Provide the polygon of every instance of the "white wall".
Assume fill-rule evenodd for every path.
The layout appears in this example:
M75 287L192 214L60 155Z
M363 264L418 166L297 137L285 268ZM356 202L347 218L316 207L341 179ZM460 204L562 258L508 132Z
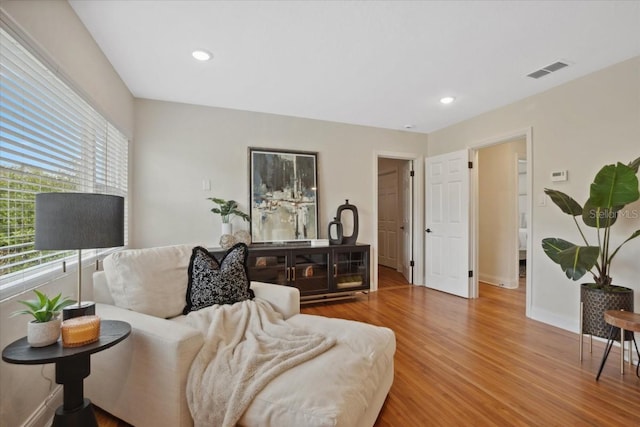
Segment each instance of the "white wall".
M578 235L572 220L548 200L546 206L539 206L537 202L545 187L560 189L582 203L588 198L589 184L602 165L619 161L628 162L640 156L640 57L636 57L545 92L430 134L428 146L429 156L475 146L517 130L532 127L532 155L529 172L533 178L532 211L531 219L533 249L528 259L532 263L531 309L530 313L532 318L578 332L579 314L579 286L565 277L558 266L548 259L541 249L540 242L545 237L559 237L578 242ZM614 283L635 289L635 307L640 307L640 289L638 260L640 256L640 239L636 239L621 251L614 262ZM620 242L631 234L639 226L640 201L630 207L630 214L635 213L636 218L624 218L614 227L613 241ZM551 171L569 170L569 181L562 183L552 183L549 178Z
M45 58L66 78L72 81L74 87L84 94L94 107L108 118L126 135L131 137L133 133L133 98L128 90L66 1L12 1L0 0L0 17L2 21L28 39L29 44L36 47ZM29 421L36 425L44 425L44 420L50 419L61 398L59 392L46 409L41 411L43 403L52 395L52 390L58 387L55 383L54 365L35 366L13 365L0 362L0 388L2 397L0 401L0 426L17 426ZM0 302L0 347L3 348L14 340L26 335L26 325L29 319L25 316L9 317L10 313L22 307L16 301L20 299L31 299L32 293L17 296ZM48 282L42 289L51 294L75 295L77 273L71 269L67 274ZM90 283L93 266L88 265L83 269L85 289ZM36 420L29 420L36 412L43 417Z
M360 224L358 242L374 243L376 199L374 192L376 153L382 151L413 153L418 157L426 154L426 135L406 132L266 114L149 100L136 100L136 139L133 150L133 176L131 185L135 201L133 208L132 246L140 247L196 242L217 247L220 235L220 217L209 212L214 205L205 198L214 197L237 200L244 211L248 213L248 147L298 150L318 152L319 235L326 239L328 222L335 216L337 207L347 199L358 208ZM202 190L202 180L211 180L211 191ZM233 230L249 226L236 219ZM373 247L372 260L377 256Z

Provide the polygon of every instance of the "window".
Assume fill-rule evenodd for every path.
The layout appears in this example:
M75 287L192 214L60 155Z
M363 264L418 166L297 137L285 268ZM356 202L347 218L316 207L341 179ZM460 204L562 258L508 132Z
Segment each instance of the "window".
M40 192L54 192L61 191L99 193L123 196L127 201L128 145L127 138L93 108L42 61L35 56L4 28L0 28L0 286L0 299L44 282L41 275L48 270L61 270L57 260L75 254L72 252L34 250L35 224L35 195ZM83 250L83 254L96 256L96 252ZM37 283L31 281L37 275Z

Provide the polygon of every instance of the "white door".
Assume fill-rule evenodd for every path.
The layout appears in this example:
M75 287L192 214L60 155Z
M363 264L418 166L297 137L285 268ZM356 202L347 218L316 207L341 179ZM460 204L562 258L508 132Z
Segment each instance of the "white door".
M401 259L402 273L409 284L413 282L413 267L411 266L412 256L412 239L413 233L411 220L413 207L412 204L412 178L411 174L412 170L412 161L407 161L403 163L401 170L402 178L402 209L401 238Z
M427 158L425 165L425 221L426 225L425 236L425 279L427 287L467 298L470 298L469 257L469 185L468 150L462 150L446 154Z
M396 269L398 268L397 251L398 230L397 219L398 202L397 185L397 170L392 171L379 174L378 179L378 242L379 246L378 261L379 264Z

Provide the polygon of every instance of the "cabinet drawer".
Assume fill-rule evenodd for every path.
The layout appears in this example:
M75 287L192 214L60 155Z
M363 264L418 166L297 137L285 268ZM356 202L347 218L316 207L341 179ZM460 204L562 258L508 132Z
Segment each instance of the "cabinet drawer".
M287 270L287 255L258 255L250 253L247 260L248 271L250 280L283 285L286 285L288 281Z
M300 290L302 295L313 293L321 293L328 292L330 288L330 274L329 253L308 253L296 254L293 258L292 275L291 280L293 285Z

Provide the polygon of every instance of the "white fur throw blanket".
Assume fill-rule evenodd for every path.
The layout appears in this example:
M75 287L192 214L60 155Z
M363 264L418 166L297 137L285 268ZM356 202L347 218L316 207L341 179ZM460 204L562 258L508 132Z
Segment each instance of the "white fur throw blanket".
M215 305L187 314L187 322L201 331L206 341L191 366L187 383L187 401L196 427L223 426L235 426L256 395L273 379L285 371L324 352L334 345L334 340L290 326L282 318L266 301L257 298L230 305Z

